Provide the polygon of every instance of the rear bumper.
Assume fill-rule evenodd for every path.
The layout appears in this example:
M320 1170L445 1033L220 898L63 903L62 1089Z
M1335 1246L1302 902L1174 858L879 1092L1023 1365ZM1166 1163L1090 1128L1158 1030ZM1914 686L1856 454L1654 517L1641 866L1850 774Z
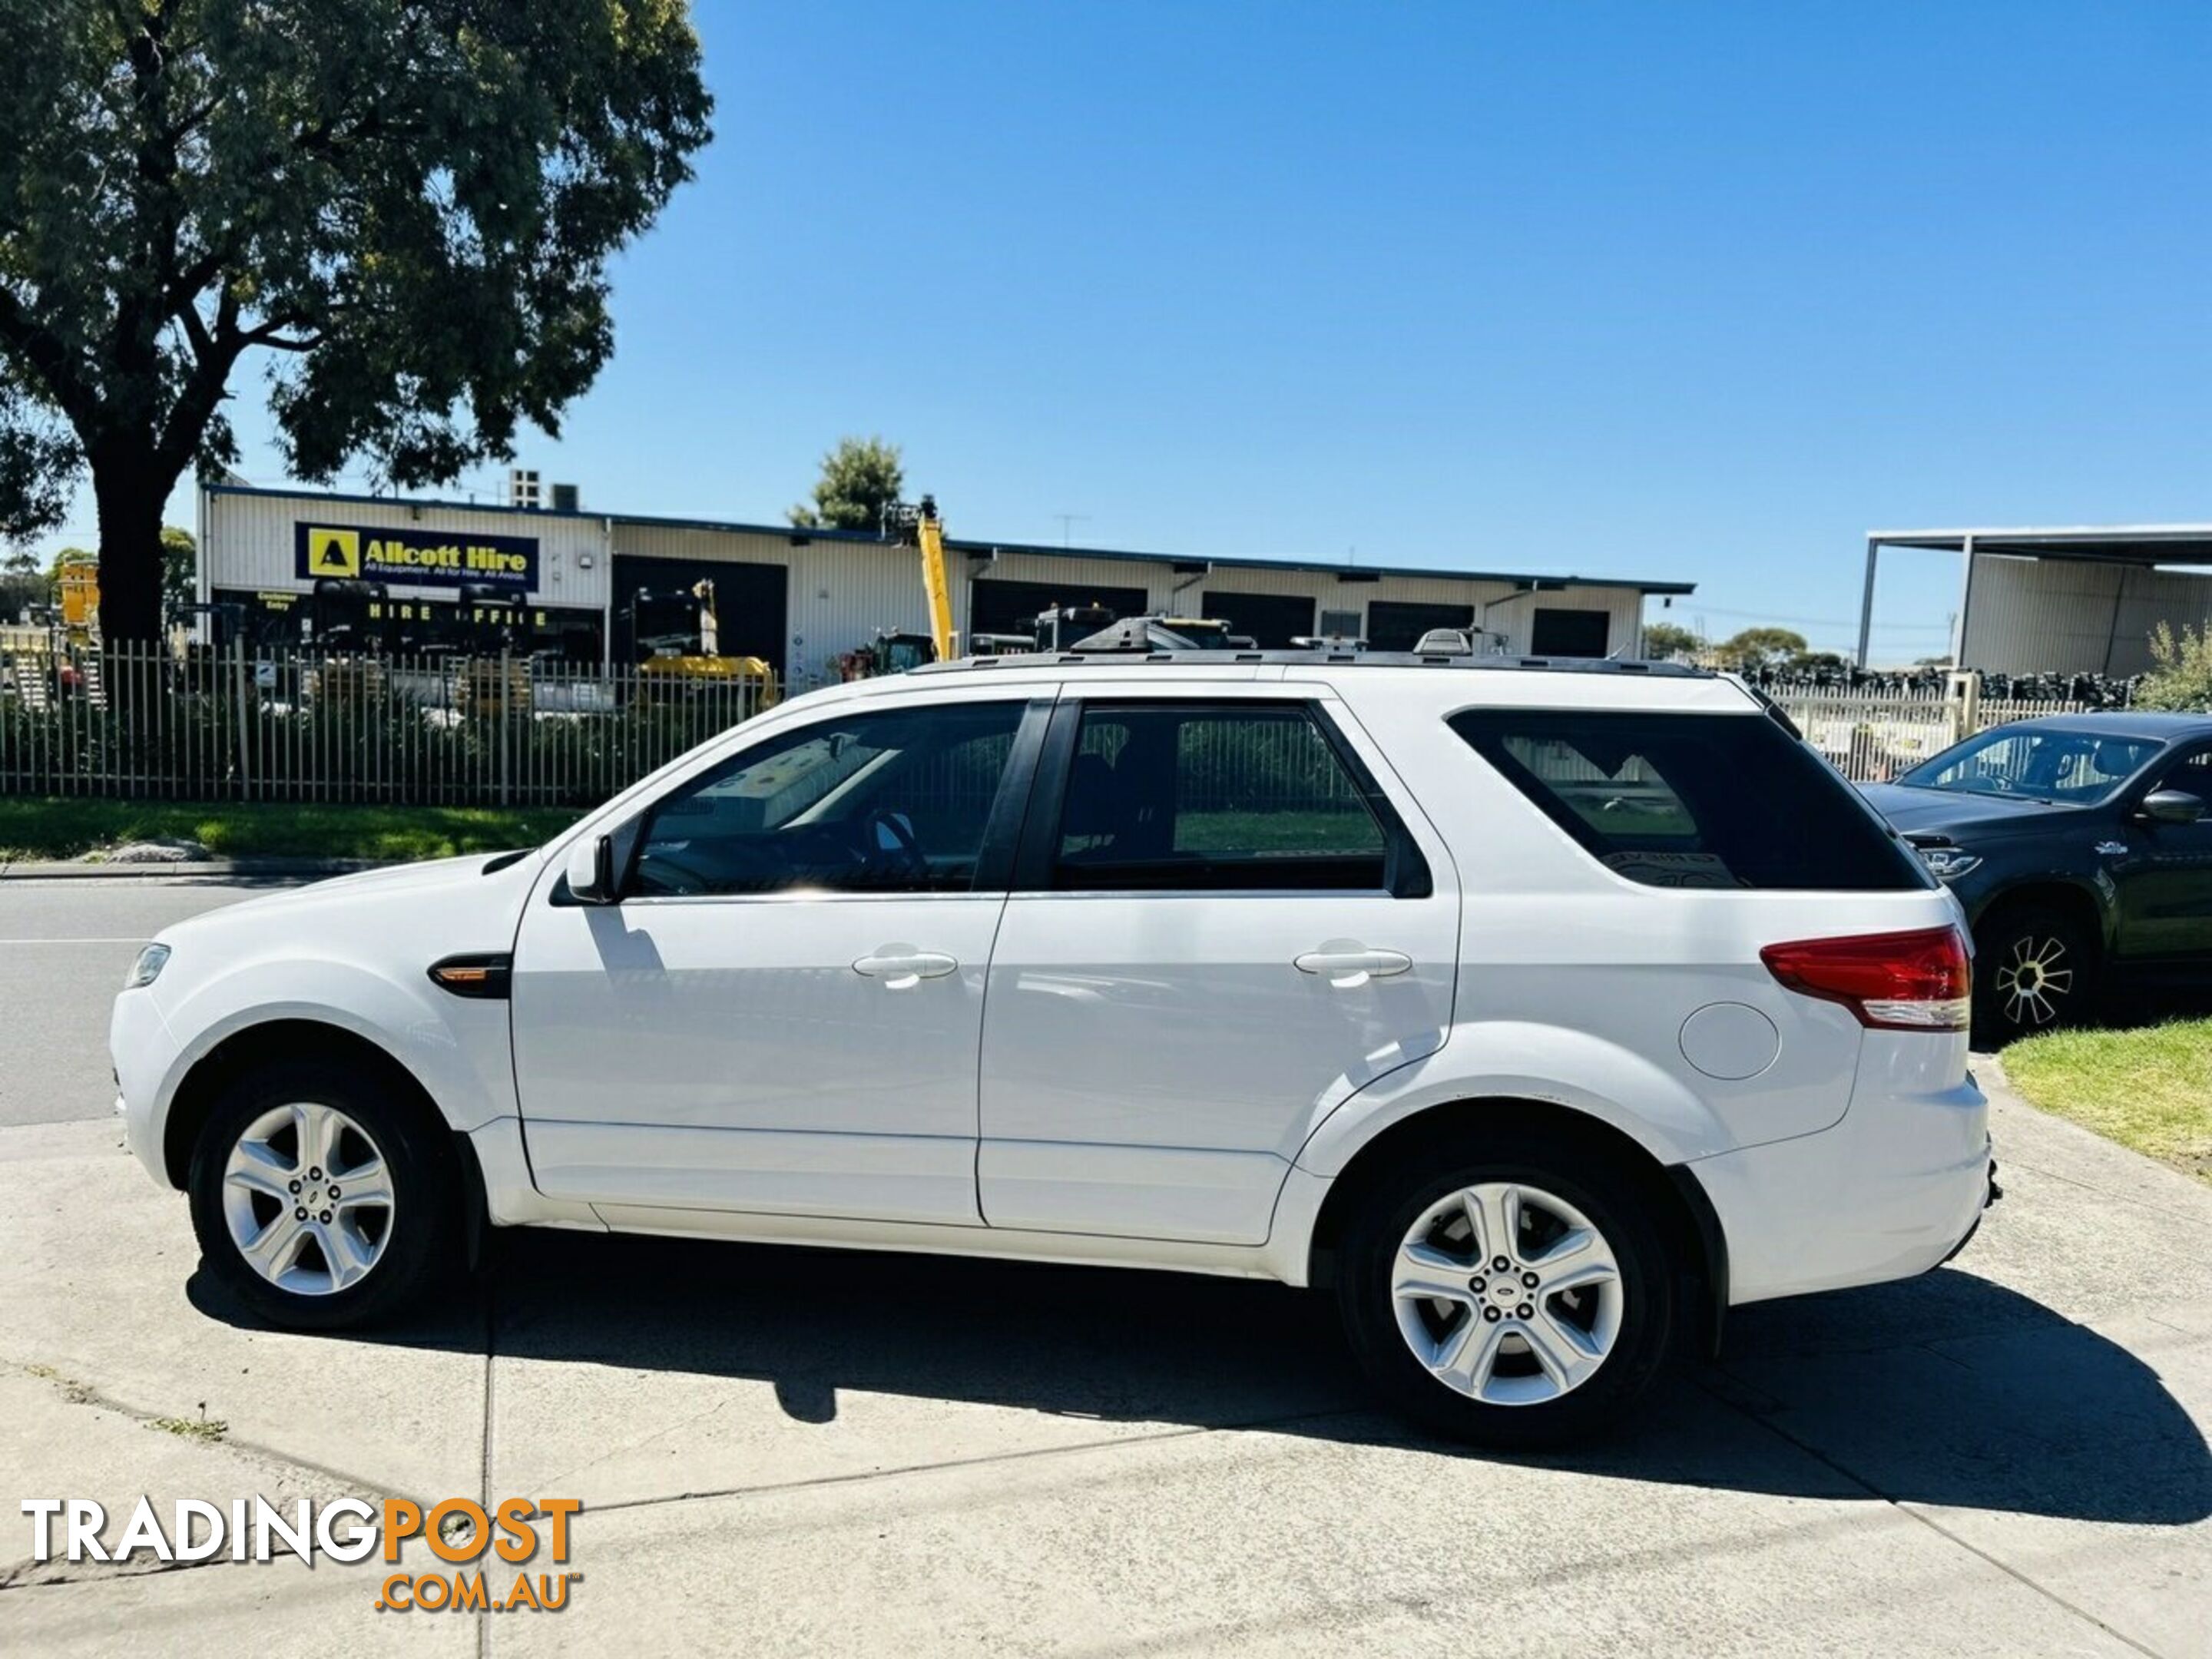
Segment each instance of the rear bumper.
M1826 1131L1695 1160L1686 1166L1711 1200L1728 1243L1730 1305L1911 1277L1942 1263L1964 1245L1992 1194L1986 1101L1970 1076L1954 1087L1932 1091L1866 1088L1863 1065L1861 1086L1843 1119Z

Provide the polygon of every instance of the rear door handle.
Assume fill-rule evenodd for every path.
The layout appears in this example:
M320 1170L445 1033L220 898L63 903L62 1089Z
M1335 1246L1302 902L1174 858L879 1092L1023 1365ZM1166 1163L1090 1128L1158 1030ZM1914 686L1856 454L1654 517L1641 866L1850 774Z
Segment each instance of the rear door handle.
M1364 986L1371 979L1401 975L1412 969L1413 959L1401 951L1332 942L1319 950L1296 957L1294 965L1302 972L1327 977L1334 988L1352 989Z
M921 951L902 945L880 946L877 952L858 959L851 964L854 971L865 976L881 979L888 990L911 988L923 979L941 977L955 973L959 964L955 957L942 953Z

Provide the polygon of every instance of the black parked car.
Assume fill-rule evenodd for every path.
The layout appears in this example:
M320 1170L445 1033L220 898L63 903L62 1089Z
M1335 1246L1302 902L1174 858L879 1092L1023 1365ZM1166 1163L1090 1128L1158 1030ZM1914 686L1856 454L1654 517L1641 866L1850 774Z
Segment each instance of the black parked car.
M1864 793L1960 900L1974 930L1976 1027L1990 1041L2061 1023L2080 1012L2103 985L2212 977L2212 715L2116 713L2027 720L1992 728L1950 748L1885 784L1864 786Z

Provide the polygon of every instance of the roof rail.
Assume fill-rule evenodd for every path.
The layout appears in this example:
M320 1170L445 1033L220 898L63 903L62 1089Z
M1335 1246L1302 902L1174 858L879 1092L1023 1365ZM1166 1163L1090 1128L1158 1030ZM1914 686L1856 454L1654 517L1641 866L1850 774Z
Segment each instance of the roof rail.
M1364 650L1270 648L1249 650L1073 650L963 658L920 666L909 672L923 675L969 672L1005 668L1048 666L1164 665L1169 666L1267 665L1436 668L1463 672L1509 671L1607 674L1676 679L1708 679L1720 678L1713 671L1688 665L1627 659L1522 656L1492 656Z

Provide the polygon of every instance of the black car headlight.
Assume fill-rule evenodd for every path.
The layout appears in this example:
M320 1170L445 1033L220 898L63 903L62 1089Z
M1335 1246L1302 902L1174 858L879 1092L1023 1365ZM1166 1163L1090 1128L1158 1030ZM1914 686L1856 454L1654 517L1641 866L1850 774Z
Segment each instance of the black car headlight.
M1917 848L1920 857L1938 879L1948 881L1970 872L1983 862L1982 858L1961 848L1948 846Z

